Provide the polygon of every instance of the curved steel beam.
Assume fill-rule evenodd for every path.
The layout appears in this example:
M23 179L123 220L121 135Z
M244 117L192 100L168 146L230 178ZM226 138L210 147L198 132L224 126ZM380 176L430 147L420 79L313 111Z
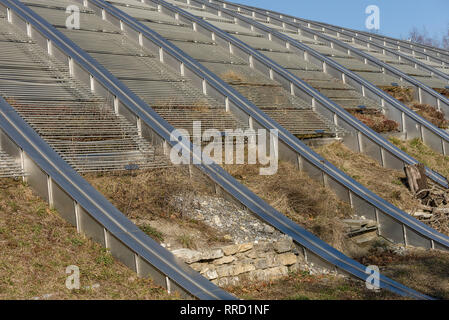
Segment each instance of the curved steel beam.
M283 21L280 19L270 17L270 23L293 31L297 32L298 29L307 34L311 35L317 39L322 39L326 43L333 43L333 48L352 55L362 61L369 61L370 63L379 67L398 78L403 80L415 87L419 92L418 96L420 103L426 103L435 106L439 109L449 109L449 99L435 91L431 88L403 72L364 52L352 47L344 42L340 41L309 28ZM222 7L223 5L228 7L232 6L238 8L243 8L243 6L239 6L235 4L230 4L221 0L209 0L213 3L218 3ZM265 10L260 9L255 10L260 13Z
M429 52L433 52L435 57L445 61L449 61L449 52L446 50L422 44L414 42L403 40L399 40L394 38L376 34L358 30L347 28L343 28L326 23L306 19L282 13L277 12L277 11L258 8L253 6L237 4L238 3L227 2L230 4L236 6L240 6L243 8L247 8L250 10L260 10L268 14L272 14L278 17L287 21L296 23L301 22L305 23L309 27L314 25L318 27L324 26L331 27L335 27L340 29L343 31L348 31L353 32L359 35L364 35L368 38L381 40L378 43L386 45L386 43L390 43L399 46L404 46L413 51L416 48L420 48L419 52L427 55Z
M168 147L174 143L170 141L170 133L174 128L163 120L156 117L151 117L153 110L130 91L120 82L73 43L32 11L15 0L0 0L0 3L8 8L11 22L28 31L43 45L52 46L49 52L62 58L66 57L71 68L77 71L78 79L84 79L83 73L89 75L89 82L93 82L92 90L113 96L125 107L137 117L142 126L142 130L153 130L163 144ZM214 165L197 165L198 168L228 194L262 219L284 233L292 237L297 244L302 248L309 261L313 258L317 261L352 275L365 281L369 275L364 266L347 257L296 224L271 207L245 187L240 184L220 167ZM380 280L380 286L396 293L420 299L424 299L428 297L389 279L381 275ZM191 151L191 143L182 147ZM118 21L122 23L127 23L123 20ZM48 40L43 43L39 40ZM194 158L199 156L193 153Z
M191 297L202 299L234 299L234 297L216 286L179 260L170 252L144 233L84 179L68 164L30 127L4 99L0 96L0 127L2 131L2 147L17 157L18 161L22 161L24 168L28 174L26 178L29 185L67 220L76 227L78 231L86 234L109 249L113 255L135 271L141 276L145 277L151 275L157 283L169 289L171 284L172 289L182 288L181 293Z
M359 215L365 215L369 214L382 225L379 220L379 216L385 215L401 224L401 228L393 232L395 228L385 226L383 235L396 242L412 244L409 240L415 242L414 233L407 237L407 228L411 228L421 236L432 240L428 243L426 239L420 244L426 243L425 247L434 247L444 243L440 248L449 248L449 237L438 232L407 214L376 195L353 179L349 177L305 145L298 139L267 117L261 118L265 115L257 109L251 110L251 116L265 128L278 130L279 134L280 144L284 143L286 148L290 148L295 154L301 156L294 160L296 164L304 169L311 165L315 168L309 173L334 190L341 199L350 203ZM254 50L240 42L236 42L235 38L231 37L226 33L202 20L170 4L157 0L159 4L168 10L172 10L184 18L192 19L197 25L197 29L201 26L213 31L216 37L219 36L230 41L233 47L253 52ZM120 20L120 24L126 24L132 26L135 31L145 37L150 33L149 29L128 15L102 0L88 0L92 3L96 3L104 10L101 14L107 17L107 13L113 15ZM274 64L270 64L271 71L283 74L285 70ZM263 60L267 58L254 51L254 57L265 63L271 63ZM359 199L367 202L368 207L359 205L358 201L353 199ZM205 67L194 61L200 69ZM387 221L386 225L395 224L395 222ZM248 111L247 107L243 106L240 109ZM320 172L317 177L316 171L313 173L317 168Z

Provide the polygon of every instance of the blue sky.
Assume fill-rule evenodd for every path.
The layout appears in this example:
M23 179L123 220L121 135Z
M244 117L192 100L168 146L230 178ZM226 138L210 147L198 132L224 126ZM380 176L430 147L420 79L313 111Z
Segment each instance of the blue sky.
M434 36L440 39L446 30L446 34L449 27L449 0L389 0L275 0L230 0L233 2L269 9L308 19L315 20L350 28L361 30L365 30L365 21L367 16L365 13L365 8L370 5L377 5L380 10L380 33L397 38L406 37L412 28L416 27L420 30L425 27L430 36Z

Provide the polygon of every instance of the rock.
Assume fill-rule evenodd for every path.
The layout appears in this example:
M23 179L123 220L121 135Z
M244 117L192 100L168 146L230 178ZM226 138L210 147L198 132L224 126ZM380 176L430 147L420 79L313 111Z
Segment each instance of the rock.
M251 250L253 247L253 243L245 243L247 244L243 244L239 245L238 252L241 253Z
M239 278L237 277L225 277L218 279L218 280L216 284L220 287L234 286L238 284L239 282Z
M189 264L200 261L202 257L202 253L198 251L182 248L181 249L173 250L172 252L175 256L179 258L188 264Z
M260 258L254 262L256 269L266 269L270 267L269 262L267 258Z
M251 271L247 274L244 275L244 277L250 281L265 281L269 280L265 271L266 270L255 270Z
M201 260L212 260L221 258L224 254L222 249L210 249L212 250L208 250L201 253Z
M293 244L291 239L282 239L274 243L274 248L277 253L282 253L290 251L292 247L292 243Z
M187 218L198 220L222 233L227 235L225 239L234 241L236 243L248 243L256 240L265 241L274 241L282 239L283 235L277 230L260 222L254 215L231 202L215 196L208 196L202 195L188 194L184 196L173 196L170 201L176 208L183 212L183 215ZM192 206L193 210L185 210L186 205Z
M344 219L341 221L352 229L357 230L362 228L366 228L377 227L377 222L373 220L363 219Z
M200 272L205 268L206 264L195 262L197 263L192 263L190 266L192 269L198 272Z
M269 251L273 249L273 244L269 242L262 242L255 245L254 244L254 248L259 254L259 256L263 255L264 253Z
M213 217L213 221L216 226L221 227L222 227L221 219L220 219L218 215L216 215Z
M265 225L263 229L263 231L270 234L274 233L275 229L269 225Z
M295 255L292 253L284 253L279 255L275 258L279 261L279 263L284 266L289 266L295 264L297 261L296 255Z
M233 255L237 253L239 249L239 245L230 245L222 248L223 251L225 255Z
M225 256L221 258L214 261L213 263L216 265L228 264L231 263L237 259L233 256Z
M427 219L432 218L433 214L424 212L425 211L417 211L413 213L413 216L417 218L423 218Z
M226 234L223 238L226 240L232 240L232 236L228 234Z
M254 250L247 251L246 253L246 257L251 258L249 259L254 259L258 257L258 252L257 254L256 250L252 249Z
M288 271L294 273L292 272L296 272L298 271L302 269L300 269L300 265L299 263L295 263L295 264L288 266Z
M255 270L256 269L254 265L247 263L238 263L240 264L236 264L233 269L233 275L237 276L238 275Z
M288 268L285 266L278 266L280 267L276 267L268 269L265 270L266 274L266 277L269 279L275 279L289 275L288 274Z
M250 250L253 248L253 244L251 243L246 243L244 244L240 244L230 245L222 248L223 251L225 255L233 255L238 253L242 253Z
M220 278L225 277L227 277L233 275L233 273L234 267L229 265L225 265L218 267L216 270Z
M212 269L209 269L202 274L209 280L213 280L218 278L218 274L216 270Z
M352 237L351 236L351 240L358 244L361 244L372 241L378 238L377 232L375 231L373 232L363 233L363 234Z

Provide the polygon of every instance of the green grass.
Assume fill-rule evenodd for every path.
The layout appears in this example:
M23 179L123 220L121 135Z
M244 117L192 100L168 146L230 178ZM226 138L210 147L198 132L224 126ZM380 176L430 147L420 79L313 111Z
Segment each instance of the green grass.
M185 248L194 249L195 247L195 242L192 236L191 236L187 234L181 234L177 239L180 244Z
M45 202L40 199L25 185L11 179L0 179L0 242L2 246L0 253L0 299L30 299L51 293L51 299L172 299L180 297L176 295L170 295L162 288L156 285L149 279L138 278L137 274L112 257L110 252L91 240L78 233L75 228L61 218L57 212L48 208ZM67 276L65 271L68 265L77 265L80 269L80 282L82 287L98 284L97 288L85 290L70 290L66 288L65 283Z
M164 241L164 237L162 233L157 230L149 225L142 225L144 226L139 226L139 228L153 239L156 241L162 242Z
M449 157L445 156L440 153L434 151L423 143L418 137L408 141L404 141L397 138L390 138L389 140L403 151L407 153L426 166L446 177L449 177Z

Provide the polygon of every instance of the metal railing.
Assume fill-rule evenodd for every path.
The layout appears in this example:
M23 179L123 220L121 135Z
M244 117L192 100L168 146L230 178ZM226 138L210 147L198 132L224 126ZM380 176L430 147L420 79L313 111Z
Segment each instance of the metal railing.
M259 28L271 34L276 34L287 43L292 46L297 48L316 58L334 74L373 99L377 100L388 111L387 116L391 119L400 123L402 130L406 135L406 139L420 138L424 143L435 151L444 155L449 154L449 134L418 115L409 108L404 105L369 82L337 63L295 40L275 30L250 19L240 15L241 19L248 23L250 21ZM329 44L334 43L333 48L357 54L366 63L374 64L394 75L418 86L418 94L420 102L434 105L440 108L443 103L449 106L449 100L438 93L409 76L375 58L333 38L314 31L304 27L299 27L303 35L308 35L313 39L320 39L325 43ZM228 4L222 1L215 0L211 3L218 3L222 6L233 7L235 11L242 10L246 10L247 14L252 12L242 6ZM257 13L254 11L253 18L258 16L265 17L265 13L261 9L257 9ZM288 26L297 30L298 26L292 24L287 22L277 21L282 25Z
M2 5L8 8L10 22L32 31L30 35L44 46L52 46L50 52L70 64L75 76L88 82L93 82L92 90L97 93L101 92L105 95L112 94L115 98L116 103L120 103L121 111L134 116L136 121L141 125L143 135L153 139L168 149L172 143L170 139L170 133L174 128L157 115L153 110L125 87L106 70L100 66L91 58L83 52L54 28L21 4L14 0L1 0L0 11L3 9ZM207 175L216 183L217 187L265 221L286 234L291 236L303 250L308 261L318 261L328 266L342 270L364 281L368 276L365 272L365 267L350 259L331 247L291 221L268 205L216 165L197 165L198 169ZM422 299L427 297L416 292L385 277L381 276L381 287L391 290L396 293ZM186 149L191 150L191 145L182 145ZM117 21L121 23L127 23L123 20ZM197 291L190 294L199 294ZM88 6L92 7L92 1Z
M381 226L381 235L395 242L432 248L449 248L449 238L415 219L379 197L342 172L323 158L314 152L295 137L263 114L259 109L249 109L247 105L240 103L238 107L252 118L249 123L255 123L267 129L278 129L279 143L279 157L292 162L299 168L305 171L312 177L334 190L341 199L351 204L357 214L377 220ZM108 20L108 14L114 16L116 23L126 24L132 27L138 38L151 37L152 31L128 15L102 0L89 0L102 8L101 14ZM166 10L172 10L172 16L177 14L185 19L190 19L195 21L197 30L201 27L214 31L215 40L219 36L231 42L234 53L237 49L250 51L253 50L208 23L170 4L160 1L156 2ZM205 69L202 77L221 83L222 81ZM279 70L281 74L285 72L281 67L272 64L270 69L273 73ZM420 234L417 239L409 230L410 236L407 236L407 226ZM192 63L201 71L205 68L193 60ZM222 92L226 85L214 88ZM179 51L174 45L169 44L169 48ZM188 63L183 59L192 59L181 54L181 59ZM159 41L167 42L159 36ZM257 52L252 57L260 57ZM254 58L252 64L257 64ZM438 245L442 242L443 246Z

